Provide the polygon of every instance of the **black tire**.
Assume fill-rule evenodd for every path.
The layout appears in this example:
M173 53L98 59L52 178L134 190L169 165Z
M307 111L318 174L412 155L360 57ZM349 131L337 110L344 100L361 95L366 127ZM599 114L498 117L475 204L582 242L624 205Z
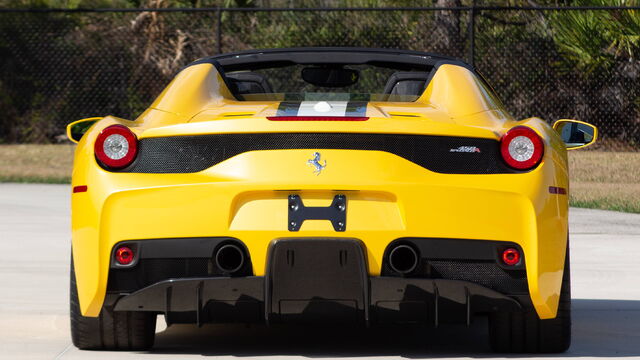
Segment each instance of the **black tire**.
M556 353L565 352L571 345L571 316L570 267L569 244L567 246L559 306L556 318L552 319L541 320L533 308L525 309L521 312L505 313L492 313L489 317L489 334L491 346L494 351L504 353Z
M154 341L157 314L153 313L137 312L116 312L107 307L103 307L98 317L85 317L81 315L78 298L73 260L72 259L70 274L70 317L72 342L77 348L85 350L127 350L131 351L148 349L152 347Z

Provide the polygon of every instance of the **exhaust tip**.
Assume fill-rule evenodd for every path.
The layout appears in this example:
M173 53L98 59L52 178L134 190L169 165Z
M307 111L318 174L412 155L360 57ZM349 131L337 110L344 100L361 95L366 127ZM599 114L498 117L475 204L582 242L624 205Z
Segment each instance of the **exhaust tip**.
M398 245L391 250L389 254L389 265L393 271L402 274L407 274L413 272L417 268L418 264L418 255L416 251L411 246L405 245Z
M226 244L218 249L215 255L215 262L218 268L225 272L229 273L233 273L241 269L244 264L244 252L239 246L232 244Z

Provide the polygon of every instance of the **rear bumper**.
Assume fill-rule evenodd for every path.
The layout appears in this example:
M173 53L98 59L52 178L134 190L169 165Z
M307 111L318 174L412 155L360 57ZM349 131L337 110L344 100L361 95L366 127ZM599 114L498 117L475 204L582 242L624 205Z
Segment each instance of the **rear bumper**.
M521 247L526 258L528 295L541 318L555 318L559 296L567 234L567 196L549 195L548 186L567 186L559 181L553 159L548 158L533 172L518 174L462 175L433 173L392 154L375 151L321 150L331 164L317 177L307 163L310 150L272 150L250 152L238 155L202 172L193 174L131 174L109 173L96 166L92 153L82 154L75 160L84 166L74 171L73 185L88 185L88 192L74 194L72 198L72 220L73 250L81 309L84 316L97 316L104 302L110 275L108 261L116 244L133 239L142 242L146 239L219 237L239 239L244 243L251 257L251 275L266 276L269 244L275 239L294 236L307 237L346 237L360 239L364 244L368 278L382 276L385 250L396 239L417 238L468 239L472 241L493 241L512 242ZM329 220L306 221L296 232L288 227L288 203L290 195L298 195L306 206L328 206L338 193L347 197L346 229L338 232Z
M290 238L272 241L269 251L269 265L265 276L219 277L205 277L162 281L121 297L114 305L115 311L147 311L165 314L168 322L184 322L201 324L207 322L319 322L342 323L430 323L436 325L442 322L470 323L475 314L497 311L517 311L522 305L513 298L472 282L444 279L419 278L419 271L410 278L395 276L369 276L365 256L366 249L361 241L355 239L335 238Z

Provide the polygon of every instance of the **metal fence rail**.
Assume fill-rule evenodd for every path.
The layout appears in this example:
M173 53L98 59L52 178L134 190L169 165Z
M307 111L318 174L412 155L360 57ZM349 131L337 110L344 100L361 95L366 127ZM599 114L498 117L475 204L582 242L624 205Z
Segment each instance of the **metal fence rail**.
M401 8L257 8L20 10L0 8L0 142L50 142L62 135L66 124L79 118L111 114L126 118L134 118L145 109L179 69L195 59L216 53L258 48L314 46L354 46L413 49L460 57L475 65L496 89L508 109L518 118L538 116L550 121L562 118L575 118L599 125L603 136L598 149L623 151L640 149L640 41L623 43L626 35L640 34L640 7L593 6L589 7L520 7L465 6L450 8L419 7ZM606 25L611 27L606 33L593 30Z

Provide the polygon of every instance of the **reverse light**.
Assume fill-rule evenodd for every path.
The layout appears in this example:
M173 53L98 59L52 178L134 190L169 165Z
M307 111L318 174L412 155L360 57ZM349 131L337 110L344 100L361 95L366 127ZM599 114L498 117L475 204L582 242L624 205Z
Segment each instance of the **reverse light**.
M112 125L102 130L97 137L95 144L95 153L98 160L107 167L116 169L125 167L131 164L137 155L137 138L133 132L128 128L122 125Z
M544 150L544 145L542 140L538 134L530 128L525 126L517 126L508 131L501 139L501 154L505 162L511 167L520 170L526 170L534 168L541 162Z
M505 264L509 266L513 266L517 265L520 261L521 257L520 253L517 249L513 248L506 248L502 253L502 260Z
M121 246L116 250L115 254L115 258L116 262L120 265L128 265L132 263L134 261L135 255L133 251L130 247L126 246Z

